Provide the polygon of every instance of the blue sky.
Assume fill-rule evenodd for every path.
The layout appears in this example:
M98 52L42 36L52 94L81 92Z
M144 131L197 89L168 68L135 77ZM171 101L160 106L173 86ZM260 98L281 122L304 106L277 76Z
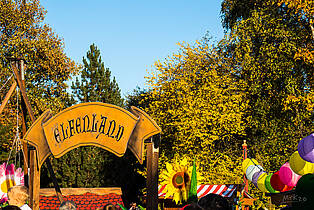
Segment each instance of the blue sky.
M94 42L100 50L102 59L111 72L116 79L121 90L122 96L129 94L138 86L142 88L147 88L146 81L144 77L148 75L147 70L150 71L155 61L162 60L178 50L177 42L184 42L193 43L197 40L202 38L208 31L214 40L220 40L223 36L223 30L221 25L220 10L221 0L157 0L159 1L140 0L41 0L42 6L48 11L44 22L50 25L57 34L64 39L66 54L76 62L81 63L83 56L85 57L90 45Z

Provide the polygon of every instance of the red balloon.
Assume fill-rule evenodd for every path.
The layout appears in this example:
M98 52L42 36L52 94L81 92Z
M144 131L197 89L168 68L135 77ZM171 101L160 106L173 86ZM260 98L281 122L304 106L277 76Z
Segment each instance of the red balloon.
M273 189L281 192L288 191L294 188L289 186L288 186L282 183L282 181L280 179L279 175L279 171L276 172L272 175L270 179L270 183Z

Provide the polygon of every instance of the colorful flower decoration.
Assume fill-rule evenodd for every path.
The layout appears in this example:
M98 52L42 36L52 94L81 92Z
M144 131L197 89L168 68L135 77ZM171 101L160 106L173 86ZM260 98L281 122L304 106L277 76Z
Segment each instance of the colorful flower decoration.
M7 166L6 163L2 163L4 164L0 165L0 203L3 203L7 201L7 193L9 188L16 185L24 185L24 174L21 168L19 168L15 170L15 168L14 164L11 164Z
M179 162L177 157L174 162L175 163L169 164L171 163L166 163L166 169L162 172L160 176L161 180L162 180L161 185L166 185L165 191L166 193L165 197L173 197L173 199L177 204L181 204L183 200L184 201L187 201L191 184L192 170L193 169L192 165L188 167L188 162L186 158ZM196 179L200 180L201 178L198 174Z

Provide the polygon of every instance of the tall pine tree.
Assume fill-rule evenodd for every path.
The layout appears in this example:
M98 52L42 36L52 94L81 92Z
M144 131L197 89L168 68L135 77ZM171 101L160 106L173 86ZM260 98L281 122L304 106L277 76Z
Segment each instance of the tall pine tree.
M123 98L121 97L120 90L116 82L115 78L111 79L111 72L109 68L105 68L100 55L100 51L93 43L87 53L87 59L83 56L83 63L84 67L82 71L80 80L76 77L76 82L72 84L73 93L80 103L85 102L100 102L113 104L122 107L124 102Z

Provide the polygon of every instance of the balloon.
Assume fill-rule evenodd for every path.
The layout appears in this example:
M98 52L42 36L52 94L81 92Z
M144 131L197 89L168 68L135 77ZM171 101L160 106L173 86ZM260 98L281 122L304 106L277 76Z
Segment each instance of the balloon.
M298 150L299 154L303 160L304 159L306 161L313 163L314 163L314 133L312 133L312 134L304 138L299 142L298 146Z
M286 185L294 187L297 183L301 176L297 175L299 174L294 173L290 167L290 166L289 162L286 162L286 163L282 165L279 171L279 177L282 183Z
M301 158L298 152L299 151L295 151L291 156L289 161L290 167L296 174L300 175L304 175L310 173L314 173L314 163L308 162Z
M257 186L258 188L257 183L258 179L261 174L264 173L266 173L262 170L255 172L252 177L252 182L256 188Z
M265 182L267 175L267 173L263 172L265 173L262 173L259 177L257 181L257 187L263 192L268 192L267 188L266 190Z
M259 165L255 166L256 165L251 165L247 168L246 172L246 176L248 180L252 181L252 180L254 173L260 171L264 169Z
M279 191L274 190L272 186L271 185L270 181L271 177L273 174L271 173L269 174L268 174L265 180L265 186L267 190L271 193L278 193Z
M242 163L242 169L243 173L246 173L247 168L251 165L258 165L258 162L254 159L246 158Z
M276 172L272 175L270 179L270 183L273 189L281 192L287 191L292 189L293 187L285 185L285 183L284 185L280 179L279 175L279 171L278 171Z

